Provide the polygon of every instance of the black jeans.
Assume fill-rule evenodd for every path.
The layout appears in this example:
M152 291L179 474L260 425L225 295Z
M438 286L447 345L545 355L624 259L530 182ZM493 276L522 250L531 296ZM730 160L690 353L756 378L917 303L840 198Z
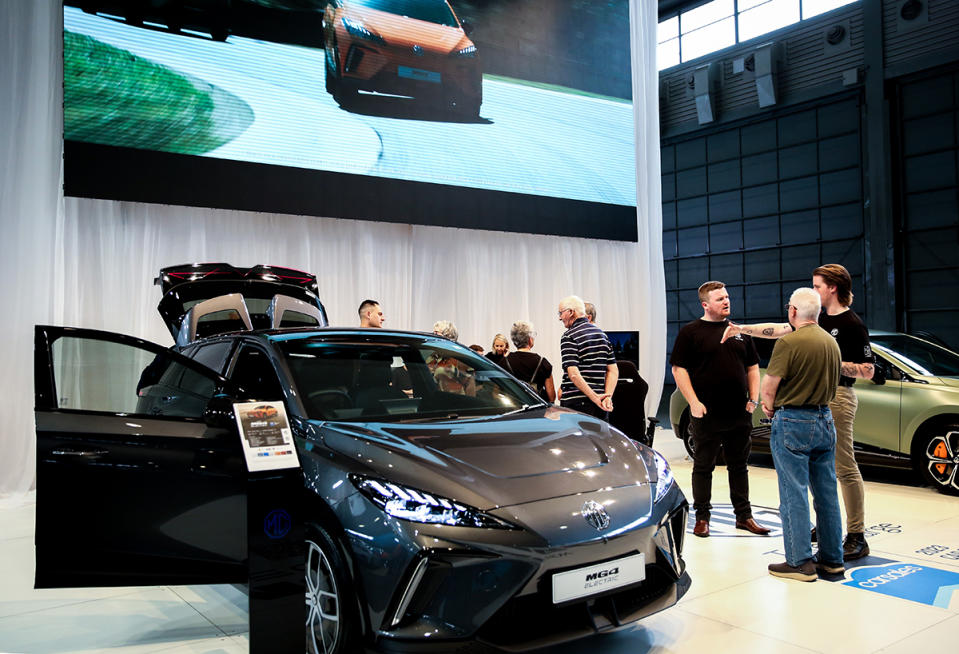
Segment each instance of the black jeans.
M692 490L696 520L709 520L711 508L711 496L712 474L715 468L717 456L721 446L724 453L727 468L730 497L737 520L743 521L752 517L749 492L747 461L751 448L751 423L747 422L727 428L717 429L705 424L703 420L691 417L692 434L694 443L694 456L692 476Z
M568 401L561 401L561 406L572 409L608 422L608 413L587 398L579 398Z

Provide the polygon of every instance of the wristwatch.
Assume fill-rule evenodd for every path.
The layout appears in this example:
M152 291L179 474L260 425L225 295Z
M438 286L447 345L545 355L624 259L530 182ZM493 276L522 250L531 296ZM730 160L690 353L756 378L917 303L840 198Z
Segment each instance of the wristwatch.
M761 399L757 400L749 399L748 402L754 405L754 407L758 408L761 404Z

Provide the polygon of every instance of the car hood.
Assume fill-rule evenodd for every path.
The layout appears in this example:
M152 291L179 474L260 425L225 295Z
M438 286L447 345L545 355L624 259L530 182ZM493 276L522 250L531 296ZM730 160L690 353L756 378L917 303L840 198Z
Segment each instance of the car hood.
M325 423L319 433L328 447L356 462L357 471L445 496L485 510L609 488L648 484L650 476L642 457L633 443L606 423L579 413L553 408L541 408L523 413L491 419L406 424L380 423L360 425L349 423Z
M928 377L927 379L937 382L944 386L950 388L948 389L959 391L959 378L955 377L938 376L936 377Z
M367 27L381 36L389 45L402 48L411 48L415 45L421 46L425 51L443 54L448 54L472 44L461 28L442 25L367 8L356 7L350 9L347 17L356 20L361 20Z

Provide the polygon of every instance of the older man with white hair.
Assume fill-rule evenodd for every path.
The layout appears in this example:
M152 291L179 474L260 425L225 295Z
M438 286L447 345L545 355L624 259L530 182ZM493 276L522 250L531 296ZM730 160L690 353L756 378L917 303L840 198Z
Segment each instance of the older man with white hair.
M789 322L797 330L780 338L776 343L761 388L764 414L772 420L770 443L778 480L786 562L767 566L771 575L808 582L817 580L817 569L832 574L843 573L842 523L839 506L835 465L836 432L829 404L836 395L842 361L839 347L833 337L817 324L822 302L819 293L811 288L800 288L793 292L787 307ZM813 493L819 551L814 561L809 536L809 511L807 489Z
M567 329L561 337L562 366L564 373L561 388L561 405L606 420L612 408L612 395L618 381L619 373L612 347L605 333L585 317L585 305L582 299L574 295L565 298L559 302L558 317Z

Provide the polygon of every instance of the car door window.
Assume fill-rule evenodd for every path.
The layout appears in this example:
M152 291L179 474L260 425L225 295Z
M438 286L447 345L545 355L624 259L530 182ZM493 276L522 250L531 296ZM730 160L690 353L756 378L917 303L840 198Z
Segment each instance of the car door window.
M283 399L284 395L275 370L266 353L256 347L245 346L240 350L229 378L252 398L268 400L276 400Z
M229 341L221 341L202 345L195 348L193 352L187 355L196 361L210 368L218 373L222 373L232 348L233 343Z
M154 354L146 350L122 343L64 336L52 343L53 364L52 368L56 393L56 405L58 409L201 418L218 385L215 379L188 368L165 352Z

